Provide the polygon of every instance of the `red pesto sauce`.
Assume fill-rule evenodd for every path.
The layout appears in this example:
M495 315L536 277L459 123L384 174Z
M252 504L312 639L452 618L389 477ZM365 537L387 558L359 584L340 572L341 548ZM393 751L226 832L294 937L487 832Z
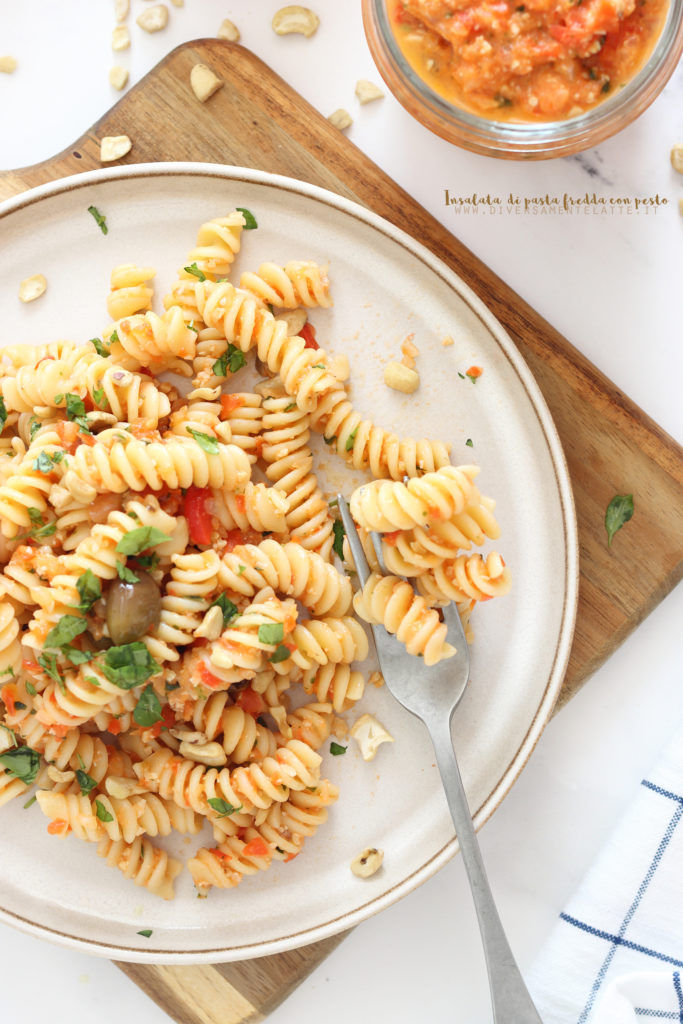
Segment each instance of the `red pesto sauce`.
M432 89L453 104L489 119L518 122L544 122L574 117L599 104L633 78L649 56L662 29L668 8L668 0L388 0L388 12L395 37L408 64Z

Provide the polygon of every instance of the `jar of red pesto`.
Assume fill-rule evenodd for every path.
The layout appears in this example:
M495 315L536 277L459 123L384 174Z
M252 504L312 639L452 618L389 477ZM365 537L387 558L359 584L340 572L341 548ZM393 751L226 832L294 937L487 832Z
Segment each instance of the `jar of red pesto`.
M372 55L388 87L407 110L433 132L474 152L505 158L542 159L570 154L596 145L634 120L657 96L673 72L683 52L683 0L362 0L364 25Z

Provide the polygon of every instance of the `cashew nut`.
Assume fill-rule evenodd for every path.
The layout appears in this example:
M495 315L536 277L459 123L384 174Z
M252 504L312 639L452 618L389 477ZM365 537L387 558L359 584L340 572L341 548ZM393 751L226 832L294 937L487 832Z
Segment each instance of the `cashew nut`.
M217 37L223 39L233 42L238 42L240 38L240 32L236 25L228 19L224 19L219 28L217 33Z
M129 13L130 5L130 0L114 0L114 8L115 20L119 23L125 21Z
M112 49L115 51L121 51L130 47L130 34L128 28L124 25L119 25L112 31Z
M179 752L181 756L195 762L203 764L210 767L219 767L227 764L227 755L223 747L218 742L212 742L201 744L195 744L184 741L180 744Z
M319 18L311 9L298 5L289 5L278 10L272 20L272 27L276 34L281 35L296 33L309 37L315 33L319 25Z
M222 632L223 628L223 614L221 608L215 605L207 610L201 623L194 631L194 637L203 637L212 641L218 639Z
M353 120L348 112L344 108L339 108L330 115L329 114L328 121L341 131L342 131L351 126Z
M382 864L384 855L382 850L375 848L367 848L353 860L350 865L352 873L357 876L363 878L369 877L378 871Z
M110 69L109 76L109 81L112 87L120 91L127 85L129 78L129 73L127 69L119 65L115 65Z
M47 281L43 274L37 274L21 281L18 294L21 301L25 303L31 302L43 295L47 287Z
M223 84L222 80L216 76L210 68L200 63L193 66L190 76L190 81L191 87L197 99L204 104Z
M132 147L132 140L126 135L111 137L102 137L100 144L100 158L101 162L112 162L120 159L128 153Z
M58 769L55 765L49 765L47 769L48 778L52 781L59 784L62 783L70 783L75 777L75 772L72 770L67 770L63 771Z
M378 720L371 715L366 713L355 722L350 731L350 735L358 742L363 759L368 761L374 758L380 745L385 742L394 742L394 738Z
M169 14L168 9L164 4L159 4L144 10L136 19L137 24L145 31L149 33L154 33L161 30L167 26Z
M362 105L384 97L383 91L373 83L367 80L358 80L356 84L355 91L356 96Z
M116 799L127 799L133 795L145 792L144 788L140 786L137 779L133 779L117 776L108 776L105 780L104 786L108 794Z
M420 382L419 374L414 370L409 368L404 365L394 361L390 361L384 368L384 381L387 386L403 393L410 394L417 390Z

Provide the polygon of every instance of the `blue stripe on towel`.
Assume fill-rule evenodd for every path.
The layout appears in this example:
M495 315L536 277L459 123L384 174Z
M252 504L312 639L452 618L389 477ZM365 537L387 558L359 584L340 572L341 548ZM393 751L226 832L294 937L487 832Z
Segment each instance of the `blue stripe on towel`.
M679 1005L679 1021L683 1023L683 992L681 988L681 981L679 972L677 970L673 975L673 982Z
M617 950L621 946L635 950L676 965L683 967L683 962L625 940L624 935L655 873L665 851L683 814L683 801L678 801L678 806L667 827L646 873L616 935L612 935L598 930L563 913L560 916L563 920L610 942L610 948L592 986L587 1002L578 1019L576 1024L584 1024L593 1006L598 993Z
M673 1011L662 1011L636 1007L635 1012L636 1016L640 1016L661 1019L675 1020L679 1019L679 1015Z
M642 780L641 785L650 790L660 795L664 796L677 802L683 805L683 797L670 791L666 790L647 780Z

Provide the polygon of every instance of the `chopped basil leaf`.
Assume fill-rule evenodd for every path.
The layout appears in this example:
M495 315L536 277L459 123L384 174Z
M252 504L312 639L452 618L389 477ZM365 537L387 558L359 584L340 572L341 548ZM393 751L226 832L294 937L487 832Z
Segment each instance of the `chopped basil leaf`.
M211 807L216 812L219 817L229 816L241 810L243 805L235 806L224 800L219 798L208 798L208 803Z
M96 800L95 803L96 815L99 820L105 823L109 823L114 821L113 816L109 813L104 805L100 800Z
M283 644L280 644L268 660L271 663L276 664L286 660L292 655L288 647Z
M32 682L26 680L25 684L25 688L27 692L30 696L37 696L37 691L35 687Z
M605 516L605 526L608 537L608 545L611 546L614 535L627 522L631 519L634 513L634 509L633 494L627 495L615 495L610 502L607 508Z
M478 381L479 374L473 374L467 373L466 375L472 383L476 383L477 379Z
M338 756L342 755L346 752L348 748L343 746L333 741L330 744L330 753L334 756Z
M110 355L110 351L101 339L94 337L89 339L91 344L93 345L98 355L103 357L107 357Z
M333 549L342 562L344 559L343 543L345 536L345 531L343 523L341 520L335 520L333 524L334 540L333 545Z
M138 640L128 644L111 647L105 652L103 664L104 674L108 680L121 689L128 690L144 682L159 671L161 667L151 656L144 644Z
M238 347L230 342L226 351L213 365L213 373L218 376L227 376L228 371L232 374L236 373L239 369L246 365L246 358L244 353Z
M88 795L93 788L97 785L96 781L84 770L80 769L76 769L76 779L80 788L82 795Z
M95 652L91 651L82 651L70 645L66 645L61 648L62 653L73 665L80 665L90 662L95 656Z
M56 531L57 526L56 521L52 522L31 531L29 535L35 539L43 539L53 535Z
M358 430L357 426L349 435L346 441L345 446L345 451L348 452L352 450L354 445L355 440Z
M36 795L34 795L23 805L23 809L27 809L34 804L37 800L37 799Z
M197 334L199 333L199 329L194 326L194 320L191 321L191 322L187 324L187 328Z
M244 230L252 230L258 227L257 221L253 215L247 208L236 208L238 212L242 213L245 221Z
M143 691L134 710L133 715L134 721L144 729L151 726L161 719L161 704L154 690L153 686L150 683Z
M11 776L18 778L27 785L33 784L37 775L40 765L40 755L30 747L25 746L14 750L8 751L0 755L0 762L7 770Z
M116 566L118 578L127 583L135 583L139 582L139 577L122 563L117 561Z
M238 567L238 575L242 575L246 570L246 566L245 566L241 564Z
M37 432L41 429L42 425L40 421L37 418L33 417L30 422L29 431L30 429L30 440L33 441Z
M85 681L96 687L100 687L100 682L98 678L89 674L88 676L84 676Z
M138 935L148 938L152 936L154 930L150 929L144 929L137 932Z
M209 454L215 455L219 454L219 448L218 441L213 437L205 433L193 429L188 426L187 429L188 433L192 436L202 449Z
M118 343L119 339L118 334L116 330L115 330L111 333L110 338L110 343Z
M466 380L465 375L458 371L458 376L459 378L464 380L465 378Z
M471 438L468 438L465 443L467 447L473 447L473 442Z
M145 568L152 569L156 568L159 563L159 556L155 554L149 555L138 555L136 559L140 566Z
M53 470L54 466L64 459L65 454L61 449L50 453L44 450L42 450L32 464L32 469L48 475Z
M95 221L104 235L108 234L108 228L106 222L106 217L100 213L94 205L88 206L88 211L93 217Z
M0 432L4 427L8 416L4 400L4 398L0 396Z
M76 585L81 601L77 608L81 611L87 612L95 602L100 598L102 593L100 580L89 568L77 580Z
M184 267L184 271L195 277L201 282L206 281L206 276L198 266L196 262L193 262L190 266Z
M209 607L217 606L221 609L223 616L223 627L227 626L232 619L236 617L238 613L238 608L232 601L228 599L227 595L223 593L214 600Z
M85 619L71 615L63 615L56 626L51 629L46 636L44 646L47 648L59 648L70 643L77 636L84 632L87 628L87 623Z
M93 400L98 408L105 409L109 407L109 403L105 395L104 388L97 386L93 390Z
M337 436L333 434L333 436L329 438L323 435L323 439L326 445L330 446L331 445L337 440Z
M41 524L43 523L43 519L40 510L34 507L28 507L27 512L31 521L31 522Z
M263 624L259 626L258 633L258 640L262 643L272 645L280 644L284 637L284 627L283 623L272 623L270 624Z
M297 402L291 402L284 408L283 412L288 412L293 410L297 408L296 403Z
M76 422L84 433L90 433L90 431L86 417L86 410L83 400L77 394L71 393L67 393L64 395L55 396L55 401L60 402L64 398L67 417L70 421Z
M63 680L56 666L56 654L44 653L37 658L38 663L43 669L47 675L60 685L60 687L63 687Z
M119 541L116 546L115 551L127 556L136 555L145 550L158 544L172 539L155 526L144 526L135 529L124 535Z

